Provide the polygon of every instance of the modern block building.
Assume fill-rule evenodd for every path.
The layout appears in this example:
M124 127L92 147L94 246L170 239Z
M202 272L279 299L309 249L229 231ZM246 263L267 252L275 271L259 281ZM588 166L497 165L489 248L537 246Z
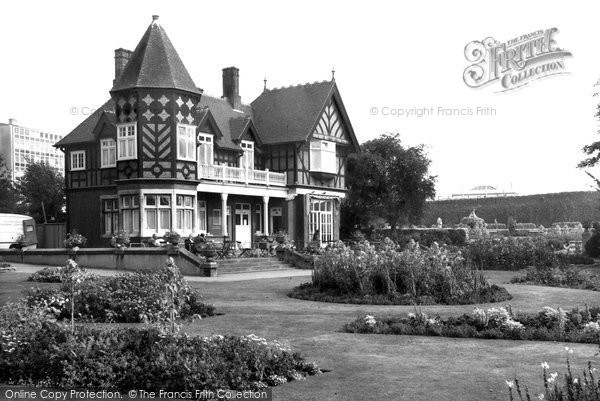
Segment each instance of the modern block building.
M52 146L64 137L28 127L21 126L15 119L9 119L8 123L0 123L0 154L2 155L7 166L12 172L12 180L14 181L22 176L30 162L45 162L59 170L63 176L65 172L64 167L64 153Z
M133 238L145 238L172 230L184 235L203 233L228 237L248 245L260 235L284 232L293 240L303 243L318 235L323 242L339 239L340 203L346 193L345 176L347 156L360 150L335 80L266 90L249 104L242 102L239 90L239 70L234 67L223 68L223 94L220 98L206 95L195 84L166 33L155 17L133 52L123 49L115 50L115 79L107 102L55 145L65 153L68 228L80 230L94 246L105 245L115 232L124 228Z

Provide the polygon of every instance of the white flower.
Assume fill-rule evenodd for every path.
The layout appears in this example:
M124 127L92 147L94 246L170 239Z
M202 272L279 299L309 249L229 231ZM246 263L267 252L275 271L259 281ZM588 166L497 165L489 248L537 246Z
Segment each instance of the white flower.
M577 378L575 378L574 380L573 378L573 382L574 384L578 384L579 383L579 379Z
M376 324L376 318L370 315L366 315L364 319L365 323L366 324L372 327L373 326Z
M584 327L584 332L591 332L595 333L596 332L600 332L600 324L597 322L588 322Z
M510 388L512 389L514 385L514 382L512 381L505 380L506 385Z
M416 318L416 315L414 313L410 312L409 314L408 312L408 318L412 319Z
M542 364L541 362L541 367L545 370L549 369L549 366L547 362L543 362Z
M559 373L555 372L551 374L547 380L548 383L550 384L554 383Z
M544 394L539 394L538 397L539 400L544 400L545 396L544 398Z

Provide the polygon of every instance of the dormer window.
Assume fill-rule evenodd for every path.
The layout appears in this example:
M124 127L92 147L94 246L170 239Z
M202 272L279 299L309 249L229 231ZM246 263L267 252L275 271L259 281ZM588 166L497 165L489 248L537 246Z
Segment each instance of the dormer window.
M197 136L198 144L198 163L201 165L214 165L214 140L213 135L201 133Z
M177 127L177 135L178 159L183 160L192 161L196 161L196 134L195 136L196 127L192 125L179 124Z
M117 124L117 142L118 160L129 160L137 158L137 132L136 123Z
M100 141L101 145L101 168L114 167L116 166L116 141L113 139L103 139Z
M244 169L254 169L254 142L250 141L246 141L242 140L240 144L243 150L243 153L240 159L240 167Z
M336 144L332 142L320 140L312 140L310 143L310 172L317 172L333 174L337 173L336 152Z

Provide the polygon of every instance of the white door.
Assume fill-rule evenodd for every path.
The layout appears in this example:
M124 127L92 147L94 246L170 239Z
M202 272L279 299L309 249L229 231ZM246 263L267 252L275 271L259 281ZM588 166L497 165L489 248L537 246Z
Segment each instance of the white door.
M236 203L235 208L235 240L241 242L243 247L247 248L251 248L251 230L250 219L251 211L250 204L246 203Z

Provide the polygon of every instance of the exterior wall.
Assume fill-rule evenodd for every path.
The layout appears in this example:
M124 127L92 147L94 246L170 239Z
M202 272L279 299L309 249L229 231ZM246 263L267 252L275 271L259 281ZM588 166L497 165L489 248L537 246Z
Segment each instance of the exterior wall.
M111 237L103 235L102 229L103 225L101 209L101 196L106 196L108 195L117 196L116 187L98 187L78 190L72 190L67 192L67 205L68 215L67 230L71 232L74 228L88 239L88 246L94 247L107 246Z

